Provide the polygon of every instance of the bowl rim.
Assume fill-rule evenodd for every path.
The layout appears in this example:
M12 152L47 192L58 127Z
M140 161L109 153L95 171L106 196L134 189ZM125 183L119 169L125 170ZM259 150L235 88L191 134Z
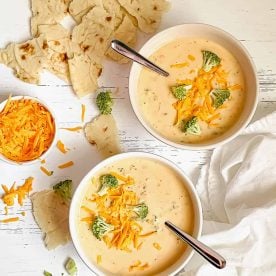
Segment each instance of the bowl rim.
M73 244L79 256L89 269L98 275L105 275L103 271L95 264L92 263L86 256L81 246L78 236L76 225L75 216L79 200L84 188L88 185L88 182L95 173L105 166L113 163L117 161L122 160L129 158L148 158L152 160L156 160L168 166L174 170L179 174L186 184L187 188L192 199L193 205L195 210L196 218L194 232L193 236L198 239L200 238L202 233L203 217L202 207L199 196L193 183L190 179L180 167L173 162L162 156L153 153L139 152L134 151L130 152L126 152L114 155L102 161L93 167L82 179L76 189L74 193L73 197L71 201L69 213L69 229ZM190 251L183 262L175 269L168 274L170 275L174 275L180 271L190 260L194 254L194 250L190 247Z
M197 28L198 27L208 28L215 31L228 38L237 45L244 54L250 65L254 76L256 89L255 91L253 104L252 104L250 112L246 119L241 123L241 127L236 131L230 135L219 141L205 145L198 143L193 144L185 143L181 144L170 140L164 137L150 127L150 125L146 122L142 116L142 114L137 107L137 104L135 104L135 94L136 90L133 88L132 81L138 70L143 67L135 62L134 61L130 69L128 87L129 85L129 92L128 94L131 105L135 115L138 120L147 131L150 134L158 140L162 142L175 148L189 150L196 150L213 149L226 143L230 141L239 135L246 127L252 119L255 113L257 107L259 95L259 81L257 75L257 70L252 58L251 58L250 54L244 45L236 38L228 32L218 27L209 24L201 23L185 23L183 24L179 24L165 29L157 33L144 43L138 52L141 53L149 47L147 46L159 37L178 28L193 27ZM172 40L168 39L168 43Z
M17 162L9 159L2 154L0 152L0 160L1 160L12 165L21 165L19 166L31 165L35 164L46 158L46 157L56 144L58 137L58 131L57 124L58 126L57 118L53 109L49 107L49 105L42 100L37 97L33 96L25 95L18 95L14 96L11 96L11 100L29 99L37 102L46 108L50 113L53 119L54 124L55 128L55 133L50 146L42 155L35 159L34 160L24 161ZM7 98L7 99L1 102L0 105L0 112L2 111L7 102L9 98Z

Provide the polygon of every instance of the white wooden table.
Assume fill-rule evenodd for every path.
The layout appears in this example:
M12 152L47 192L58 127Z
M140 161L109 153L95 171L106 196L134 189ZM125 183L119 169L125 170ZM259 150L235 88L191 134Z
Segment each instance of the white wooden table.
M257 66L260 85L260 95L258 108L253 120L260 118L276 109L276 0L207 0L190 1L186 0L173 0L171 9L164 17L160 30L177 24L189 22L198 22L211 24L219 27L231 33L247 47ZM63 265L66 258L70 256L76 260L80 276L93 275L82 262L77 255L72 244L62 247L50 252L45 249L42 239L42 233L32 218L30 201L26 201L23 208L16 207L9 213L15 215L22 211L26 211L26 216L20 218L19 222L7 224L0 224L0 276L12 275L25 276L42 275L44 268L57 276L64 272ZM144 130L135 117L130 105L128 95L128 77L130 65L118 65L107 61L100 84L106 87L119 88L115 95L115 103L114 114L118 125L121 141L125 151L143 151L152 152L164 156L178 164L191 178L195 184L201 168L210 157L212 151L189 151L179 150L165 145L155 139ZM10 185L15 181L20 184L29 176L34 176L34 191L46 189L61 179L68 178L73 179L75 187L90 169L101 160L97 150L88 144L82 133L71 133L62 129L59 134L62 140L71 150L68 154L64 155L55 149L47 159L46 167L55 172L51 178L43 174L39 169L40 164L29 166L12 166L0 161L0 183ZM56 112L59 122L59 127L69 127L81 124L81 103L87 106L86 121L90 121L97 113L94 103L94 94L80 100L75 96L70 87L49 73L43 74L41 85L37 86L26 84L15 78L9 69L0 65L0 101L6 98L9 93L36 96L47 102ZM0 47L4 47L10 41L24 41L30 37L29 24L30 11L28 0L1 0L0 5ZM57 165L68 160L74 160L74 166L64 170L56 169ZM149 36L141 35L137 49ZM5 218L2 202L0 204L0 219Z

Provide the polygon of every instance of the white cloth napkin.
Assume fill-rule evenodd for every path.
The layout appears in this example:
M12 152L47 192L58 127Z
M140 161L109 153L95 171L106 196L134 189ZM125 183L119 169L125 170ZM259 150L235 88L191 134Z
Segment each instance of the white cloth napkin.
M204 213L204 219L202 241L216 250L227 259L226 269L218 270L197 256L192 259L182 275L202 275L206 276L221 275L256 275L260 276L276 275L276 111L249 126L242 134L232 141L219 148L214 150L209 164L203 169L197 185L197 190L200 196Z

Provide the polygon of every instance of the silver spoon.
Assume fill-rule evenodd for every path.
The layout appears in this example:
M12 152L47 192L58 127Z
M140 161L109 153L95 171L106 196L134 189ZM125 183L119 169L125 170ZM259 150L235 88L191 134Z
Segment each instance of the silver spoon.
M169 75L169 73L164 70L147 59L141 55L133 49L129 47L125 44L122 42L118 40L112 40L111 44L111 48L120 54L132 60L133 61L138 63L150 69L163 76L168 77Z
M226 265L226 260L219 254L209 247L202 243L183 231L179 228L170 222L166 220L165 225L180 238L187 243L203 257L213 265L217 268L221 269L225 267Z

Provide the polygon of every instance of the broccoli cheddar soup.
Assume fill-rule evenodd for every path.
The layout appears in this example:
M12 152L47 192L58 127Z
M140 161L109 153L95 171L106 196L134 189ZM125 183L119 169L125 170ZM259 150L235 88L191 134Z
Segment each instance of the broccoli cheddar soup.
M232 127L239 118L242 111L245 98L245 86L242 71L238 62L231 53L221 46L209 40L185 38L174 41L162 47L153 54L149 59L170 73L170 77L164 77L143 67L139 78L137 94L139 101L139 105L144 118L151 128L165 138L176 143L198 143L210 140L224 133Z
M186 249L186 245L167 229L164 223L168 219L188 233L192 234L194 229L194 211L192 200L182 177L174 170L161 162L146 158L127 158L108 165L95 174L87 186L80 203L80 207L76 221L78 236L83 250L90 261L103 269L107 274L126 275L156 275L163 271L178 260Z

